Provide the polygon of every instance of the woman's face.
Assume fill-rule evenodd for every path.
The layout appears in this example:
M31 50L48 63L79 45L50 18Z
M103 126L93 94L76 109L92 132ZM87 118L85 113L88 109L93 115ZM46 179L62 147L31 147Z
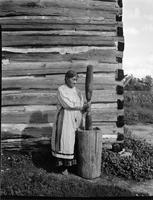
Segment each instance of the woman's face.
M67 83L68 87L72 88L75 87L75 86L77 82L77 77L75 76L76 77L69 78L67 79Z

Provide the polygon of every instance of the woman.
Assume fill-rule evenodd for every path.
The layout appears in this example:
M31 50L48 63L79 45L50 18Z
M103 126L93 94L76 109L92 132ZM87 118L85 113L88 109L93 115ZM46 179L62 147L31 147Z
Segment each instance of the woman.
M83 117L82 113L87 109L88 105L84 104L83 97L80 91L75 87L78 77L77 73L71 70L69 70L65 75L65 84L60 86L58 89L57 94L57 110L55 122L53 126L53 130L52 134L51 145L52 155L56 158L56 162L57 166L64 166L64 170L63 174L67 174L68 173L67 169L68 167L76 164L76 161L74 153L75 138L76 130L82 126L83 121Z

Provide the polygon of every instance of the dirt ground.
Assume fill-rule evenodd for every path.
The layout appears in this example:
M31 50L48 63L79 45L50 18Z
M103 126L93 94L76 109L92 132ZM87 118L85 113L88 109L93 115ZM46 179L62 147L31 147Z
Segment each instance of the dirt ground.
M128 125L129 129L132 131L132 135L133 135L142 139L146 140L146 142L151 143L149 144L153 145L153 124L138 124L136 125Z

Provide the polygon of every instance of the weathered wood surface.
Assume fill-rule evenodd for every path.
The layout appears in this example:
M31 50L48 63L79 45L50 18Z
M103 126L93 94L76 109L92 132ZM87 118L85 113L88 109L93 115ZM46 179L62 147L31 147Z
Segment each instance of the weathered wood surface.
M99 20L104 19L110 19L115 20L116 18L115 19L118 10L114 11L114 13L112 12L101 10L91 10L87 9L71 8L52 7L49 9L42 9L44 8L35 11L28 8L24 11L22 13L22 10L18 11L19 10L14 10L14 14L12 10L12 15L15 16L54 16L52 17L57 16L61 18L66 18L64 17L73 18L71 19L75 18L90 19L95 19ZM7 13L5 16L5 14L1 17L5 17L9 16L9 12L7 16ZM2 14L3 14L3 9L2 12L1 10Z
M41 137L43 138L38 138L22 139L12 139L2 140L1 144L1 148L4 150L11 151L15 150L13 151L36 151L42 147L43 146L50 146L51 143L50 138L46 137ZM113 143L121 143L118 141L116 141L117 136L116 138L115 134L112 138L112 136L108 138L102 138L102 145L109 144L109 145Z
M77 48L78 47L70 47L66 48L59 47L61 48L50 48L46 49L45 48L46 52L43 52L41 48L36 49L39 52L27 52L26 49L19 53L20 52L3 51L2 53L2 57L3 59L7 59L12 61L25 62L63 62L84 61L96 61L102 63L118 63L116 57L121 57L122 59L123 54L122 52L118 52L117 53L116 48L112 49L109 47L105 48L99 47L89 47L85 48L81 47Z
M5 90L7 91L2 91L1 104L2 106L17 105L54 105L57 103L56 92L57 91L47 90L49 91L45 90L46 91L41 90L35 91L37 90L29 90L25 91L19 90ZM93 91L92 102L95 103L100 103L117 102L117 99L123 100L123 95L117 95L115 90L95 90ZM82 91L84 98L85 100L85 93L86 92Z
M116 95L116 85L123 85L122 81L115 81L115 70L123 67L118 61L118 57L122 63L123 52L119 51L124 49L122 43L124 42L123 33L123 22L118 20L122 14L122 9L117 0L39 0L27 0L23 1L19 0L0 0L0 22L3 31L2 38L3 53L2 72L3 79L2 84L2 120L2 148L19 150L20 149L33 149L41 144L46 144L50 145L50 140L56 109L56 91L58 86L64 83L64 75L67 70L72 69L78 72L80 76L78 86L82 90L85 99L84 88L86 66L90 64L94 66L94 85L92 111L93 119L93 126L100 127L103 131L103 143L107 143L115 142L117 137L117 133L124 133L123 128L116 128L117 115L123 115L123 110L117 110L117 99L123 99L123 95Z
M40 22L34 22L34 19L33 22L18 24L3 24L2 27L2 31L28 31L26 30L33 31L50 30L54 31L61 30L65 30L82 31L89 31L106 32L112 32L116 31L117 28L115 27L120 27L124 26L120 23L110 24L105 24L103 21L103 24L88 24L90 23L82 24L75 23L71 24L49 23L43 23L43 19L41 19ZM15 21L18 22L18 19ZM25 20L26 19L22 20L25 21Z
M22 139L31 138L35 138L46 137L51 138L52 132L53 123L30 123L28 124L1 124L1 138L2 140L11 139L24 138ZM103 123L93 123L93 128L96 127L100 128L102 131L102 137L108 139L112 137L113 138L115 138L116 137L118 133L123 134L124 132L123 126L122 128L118 128L116 127L116 123L112 122L108 123L101 122Z
M102 32L115 32L116 30L117 36L123 37L123 22L117 22L108 24L103 22L101 23L103 24L93 24L89 23L83 24L76 23L70 24L51 23L47 23L47 20L45 24L43 21L43 19L41 19L39 23L38 20L35 23L34 20L30 23L11 24L3 24L1 28L2 28L2 31L42 31L46 30L53 31L66 31L64 30L71 31L81 31L96 32L100 34ZM15 21L18 22L18 19ZM23 22L25 20L24 18ZM1 21L1 17L0 19Z
M1 148L5 150L5 149L8 150L12 150L10 151L14 150L19 151L23 150L25 151L29 150L33 151L38 149L42 146L40 145L50 145L50 138L46 137L42 137L40 138L21 139L11 139L3 140L1 143Z
M26 150L30 149L31 150L35 150L35 148L40 148L40 145L50 145L51 142L52 124L46 123L48 124L3 124L1 125L2 133L2 139L1 144L2 149L13 150ZM110 144L116 142L117 137L118 133L124 133L124 132L123 128L116 128L116 124L114 123L100 123L100 126L97 126L101 129L102 133L102 143L105 144ZM94 124L93 127L97 127L95 126L99 124Z
M55 120L56 106L52 106L40 105L37 106L35 105L31 106L16 106L6 107L2 107L1 115L1 119L2 123L48 123L52 122ZM92 107L92 113L93 121L96 122L105 122L109 121L116 122L117 120L117 115L123 115L123 110L118 111L116 107L117 107L115 102L110 104L93 104Z
M84 17L84 18L77 16L79 17L72 17L74 18L69 17L51 16L15 16L17 17L12 16L10 17L1 17L0 19L0 23L2 26L5 25L18 25L23 24L27 26L27 25L31 27L32 24L39 25L40 27L40 24L59 24L57 23L64 24L76 24L97 25L95 24L104 25L112 25L117 24L115 17L114 15L114 19L106 19L103 17L96 18Z
M122 67L118 64L115 64L101 63L89 61L85 61L65 62L9 62L9 60L2 60L2 76L5 77L14 76L18 76L23 75L21 76L32 75L41 75L50 74L65 73L70 69L80 73L82 72L86 72L86 69L87 65L93 65L94 67L93 71L96 72L106 72L110 73L113 72Z
M89 27L88 24L107 24L105 25L111 24L115 25L116 21L116 15L121 15L122 9L118 4L118 0L112 1L108 1L78 0L70 0L72 1L66 0L47 0L49 1L43 0L39 1L35 0L31 1L31 0L24 1L14 0L0 0L0 13L2 17L0 19L0 23L5 26L1 28L8 29L14 29L13 24L19 25L18 28L24 27L33 29L33 27L37 26L37 28L41 29L40 23L46 30L47 23L49 29L51 22L55 26L59 24L65 24L66 26L69 24L72 26L85 23L85 26Z
M72 1L66 0L39 0L41 1L33 0L34 1L28 0L24 1L14 0L1 0L0 3L0 15L4 17L5 16L12 16L25 15L29 16L34 15L46 15L55 16L53 15L60 16L70 16L72 17L85 14L91 16L99 15L100 16L104 13L108 11L110 13L116 13L120 11L121 12L122 11L117 3L117 1L111 2L107 1L103 1L83 0L70 0Z
M48 75L44 77L34 77L30 76L12 77L8 77L2 78L2 89L26 89L50 89L55 90L62 84L64 84L64 75ZM101 89L101 90L109 88L114 88L118 83L118 81L115 81L115 73L101 73L97 74L94 74L94 84L93 89ZM80 89L84 90L85 78L85 74L80 74L79 77L77 85ZM121 81L120 84L122 83Z
M15 36L19 37L23 37L23 39L30 36L37 37L41 36L45 37L50 36L54 37L55 36L96 36L94 37L99 36L103 37L104 40L108 40L116 36L117 36L117 29L116 31L115 27L113 31L108 30L110 31L103 31L91 30L93 31L86 30L88 31L82 30L49 30L41 31L43 30L36 31L38 30L32 31L28 31L30 30L24 31L3 31L2 34L3 40L5 40L5 38L9 37L15 38ZM11 38L7 38L9 39Z
M99 32L93 31L95 32L81 31L68 31L64 30L66 31L33 31L7 32L2 32L2 45L3 47L12 46L10 47L17 46L15 47L24 46L31 46L35 47L40 46L57 46L55 45L66 46L112 46L112 47L116 46L115 41L116 32Z
M102 132L99 130L79 130L76 137L77 137L78 145L77 151L78 157L78 164L79 162L78 168L78 172L79 176L84 177L82 178L93 179L101 176L101 165L102 141Z
M88 130L92 130L92 118L91 113L92 112L88 111L91 110L91 100L93 92L93 67L92 65L88 65L87 68L86 74L85 85L85 95L87 103L89 103L89 110L87 110L87 112L85 118L85 129Z
M35 138L46 137L50 138L52 134L52 131L53 123L42 123L20 124L16 124L12 123L14 124L1 124L1 138L2 140L9 139L21 138L25 139L28 138Z

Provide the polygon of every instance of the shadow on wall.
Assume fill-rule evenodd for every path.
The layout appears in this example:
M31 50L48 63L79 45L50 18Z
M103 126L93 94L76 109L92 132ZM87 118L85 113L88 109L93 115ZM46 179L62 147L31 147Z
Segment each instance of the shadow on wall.
M35 113L34 111L30 117L29 123L27 127L22 131L22 138L31 138L36 139L44 137L48 137L48 139L51 138L52 131L52 127L48 121L48 114L44 114L40 111L36 111ZM25 148L24 143L22 144L23 146L21 147Z
M31 114L28 126L22 131L22 135L21 148L22 151L31 151L32 153L32 160L35 166L41 168L42 168L49 172L53 171L55 168L55 159L52 157L51 152L50 143L52 131L52 127L48 121L48 114L45 114L40 111L36 111Z

